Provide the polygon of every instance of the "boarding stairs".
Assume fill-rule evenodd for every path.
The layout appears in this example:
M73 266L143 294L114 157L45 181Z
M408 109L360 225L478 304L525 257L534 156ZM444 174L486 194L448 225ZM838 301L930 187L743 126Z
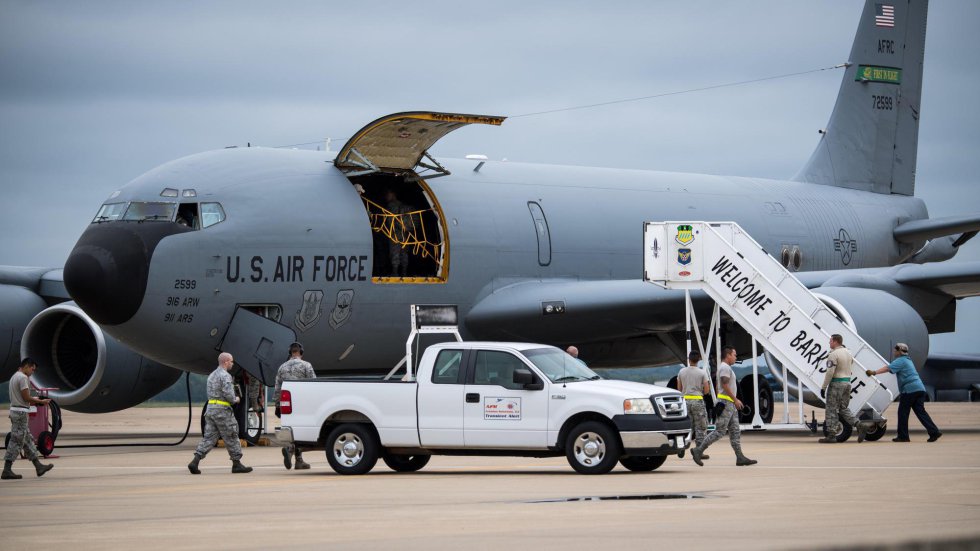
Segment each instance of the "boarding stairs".
M647 222L644 229L644 280L671 289L702 290L799 380L801 392L803 385L819 396L825 376L830 334L841 334L844 343L854 356L850 410L856 414L866 407L872 410L874 418L879 418L894 398L897 388L889 388L884 381L865 374L866 369L875 370L888 362L784 267L735 222Z

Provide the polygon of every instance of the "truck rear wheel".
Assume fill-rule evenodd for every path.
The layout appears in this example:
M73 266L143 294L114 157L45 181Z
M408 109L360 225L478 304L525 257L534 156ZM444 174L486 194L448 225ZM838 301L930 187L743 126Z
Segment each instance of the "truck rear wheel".
M655 470L664 464L667 458L666 456L623 456L619 461L622 466L630 471L639 472L647 472Z
M393 454L386 451L382 453L382 459L388 467L397 472L414 472L423 468L431 459L431 455L415 455Z
M610 472L620 457L619 444L613 431L605 424L594 421L588 421L580 424L571 431L566 442L566 458L573 469L582 474L604 474Z
M375 465L378 458L380 446L374 433L369 426L364 424L353 423L339 425L331 431L326 442L326 456L330 465L338 474L347 475L364 474L370 471Z

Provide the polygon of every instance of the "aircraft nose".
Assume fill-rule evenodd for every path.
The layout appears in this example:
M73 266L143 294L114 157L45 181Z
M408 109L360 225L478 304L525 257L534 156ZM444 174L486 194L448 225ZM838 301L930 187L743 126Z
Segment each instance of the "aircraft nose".
M99 224L93 224L86 229L70 254L63 271L64 283L68 292L82 310L96 322L105 325L119 325L131 319L140 308L146 291L150 263L155 247L164 236L181 231L175 224L158 223L114 222Z

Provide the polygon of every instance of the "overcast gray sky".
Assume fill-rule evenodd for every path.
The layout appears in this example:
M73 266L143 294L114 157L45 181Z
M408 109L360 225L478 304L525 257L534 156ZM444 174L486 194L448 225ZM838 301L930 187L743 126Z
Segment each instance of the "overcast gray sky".
M232 145L282 146L335 138L334 150L353 132L379 116L407 109L512 115L704 87L829 67L847 61L862 2L854 1L653 2L511 1L470 4L463 2L45 2L0 0L0 231L0 264L60 267L80 233L109 193L151 168L180 156ZM519 161L788 178L807 160L832 109L842 74L838 69L789 78L583 110L514 118L498 128L480 126L460 130L438 144L432 152L451 158L473 153ZM971 0L946 0L930 5L916 191L935 217L980 211L980 117L976 101L980 83L980 4ZM979 352L975 337L980 327L980 298L961 302L958 334L933 337L933 352ZM956 260L980 259L979 238L966 245Z

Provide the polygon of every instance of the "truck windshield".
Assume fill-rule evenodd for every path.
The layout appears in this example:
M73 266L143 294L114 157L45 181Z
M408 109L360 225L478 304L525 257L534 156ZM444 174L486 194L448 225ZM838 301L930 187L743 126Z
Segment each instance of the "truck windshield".
M553 382L568 382L600 379L601 377L591 370L581 361L560 350L552 348L525 350L523 354Z

